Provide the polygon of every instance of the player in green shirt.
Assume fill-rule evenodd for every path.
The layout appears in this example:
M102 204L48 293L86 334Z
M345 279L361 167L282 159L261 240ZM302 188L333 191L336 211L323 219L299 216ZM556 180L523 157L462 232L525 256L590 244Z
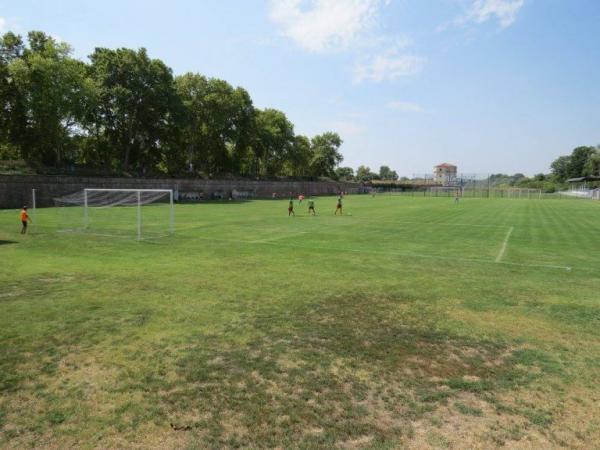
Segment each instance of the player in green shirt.
M309 199L308 204L308 212L310 216L311 212L313 216L316 215L315 210L314 204L314 200L313 199Z
M295 216L294 209L293 197L292 199L291 197L289 201L288 212L288 216L292 216L291 215Z
M343 214L342 211L342 197L341 195L338 197L336 209L334 214L337 215L338 210L339 211L341 216Z

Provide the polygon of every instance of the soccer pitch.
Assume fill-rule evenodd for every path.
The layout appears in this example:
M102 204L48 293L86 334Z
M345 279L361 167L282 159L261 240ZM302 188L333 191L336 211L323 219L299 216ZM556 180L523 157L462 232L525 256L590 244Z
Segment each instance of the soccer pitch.
M462 199L389 196L350 196L344 199L344 216L334 216L336 198L316 198L317 217L307 215L307 201L296 205L296 217L287 217L287 201L225 202L175 206L175 236L137 241L135 219L126 208L111 208L92 218L90 233L56 231L80 226L80 208L38 209L30 235L20 236L18 212L0 210L0 447L157 448L491 448L506 445L512 448L595 447L600 441L600 202L573 200ZM168 224L165 206L143 207L144 222ZM102 236L115 228L119 237Z

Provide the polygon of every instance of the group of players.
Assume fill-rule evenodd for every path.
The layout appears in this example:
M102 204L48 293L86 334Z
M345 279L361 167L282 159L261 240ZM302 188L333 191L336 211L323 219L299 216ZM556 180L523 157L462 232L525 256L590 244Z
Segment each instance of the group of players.
M338 197L335 211L334 215L340 214L341 216L343 213L343 208L342 201L343 195L341 192ZM315 203L313 199L309 197L308 202L308 214L315 216L316 214L315 207ZM294 205L294 197L290 196L288 207L288 216L295 216ZM298 202L300 205L305 198L303 194L298 195Z
M28 208L25 206L21 209L20 217L22 225L21 234L26 234L28 222L31 223L31 219L27 212ZM338 197L334 215L343 214L343 207L342 205L343 193L340 193ZM316 214L314 199L310 198L308 200L308 214L315 216ZM288 216L295 216L294 207L294 198L290 196L288 207ZM298 203L301 204L305 198L303 194L298 195ZM457 191L455 197L455 203L459 203L459 191ZM370 192L374 198L375 195L375 191ZM273 199L277 198L275 192L273 195Z
M21 234L25 234L27 232L27 228L28 222L31 223L31 219L28 213L28 209L26 205L21 209L20 218L22 225ZM341 192L337 199L337 203L334 215L340 214L341 215L343 214L342 201L343 195ZM316 215L315 204L314 200L310 197L308 200L308 214L314 216ZM295 216L294 207L294 198L290 197L288 209L288 216ZM300 205L304 199L304 195L300 194L297 198Z
M24 206L20 213L20 217L22 225L21 234L25 234L27 232L27 228L28 222L31 222L31 218L29 216L27 212L27 206ZM335 211L334 215L340 214L341 216L343 213L343 204L342 206L343 192L338 197ZM315 204L314 200L310 197L308 200L308 214L314 216L316 215ZM290 196L288 207L288 216L295 216L294 205L294 198ZM298 203L301 204L305 198L303 194L298 195ZM458 204L459 198L458 190L454 201ZM372 193L373 197L375 196L374 190ZM273 198L277 198L275 194L273 194Z

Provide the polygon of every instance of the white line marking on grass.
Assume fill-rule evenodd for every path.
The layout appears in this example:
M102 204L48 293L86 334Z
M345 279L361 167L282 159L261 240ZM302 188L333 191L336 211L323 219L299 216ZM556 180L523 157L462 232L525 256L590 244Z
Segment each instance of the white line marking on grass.
M306 231L300 231L302 232L298 232L289 234L280 235L268 238L249 241L246 242L253 243L269 243L277 240L297 237L309 233Z
M352 217L352 221L357 221L361 222L361 226L365 226L372 229L369 225L376 226L379 224L408 225L433 226L460 227L490 228L499 229L506 229L506 225L498 225L441 221L424 221L396 220L389 218L376 219L365 217L355 216L349 213L336 217ZM247 222L239 220L233 221L221 221L217 223L208 222L199 224L186 225L176 224L176 230L185 230L220 227L234 225L245 225ZM318 219L333 219L335 215L326 215L322 214L315 217ZM352 222L341 222L328 222L328 224L349 224ZM311 216L298 215L299 218L307 218Z
M501 262L504 255L511 235L514 229L514 226L511 226L506 235L501 248L495 260L496 264Z
M468 258L462 258L453 256L435 255L430 255L418 253L371 250L365 249L352 249L341 247L323 247L325 246L314 247L289 243L280 243L275 241L286 238L288 238L310 233L305 231L286 235L267 239L250 241L213 237L194 236L198 239L236 244L257 245L269 245L284 248L297 248L312 251L319 251L323 250L335 252L341 251L364 254L378 254L390 256L394 256L418 258L452 261L492 264L499 264L519 267L556 269L570 271L574 268L568 266L545 264L533 264L509 262L498 260L491 261L486 259ZM128 238L130 237L115 235L104 235L108 237ZM103 236L97 233L83 232L79 231L79 234L91 234ZM59 232L72 232L77 233L77 230L59 230ZM513 228L512 226L505 240L507 242ZM576 269L588 272L593 272L586 269Z
M352 249L341 247L320 246L316 247L294 244L284 244L277 242L260 242L219 238L197 236L196 238L200 239L238 244L261 245L268 245L283 248L295 248L312 251L316 251L347 252L365 254L378 254L382 255L441 260L464 262L492 264L498 264L530 268L540 268L555 269L571 271L572 267L567 266L543 264L533 264L506 262L502 261L498 262L487 259L467 258L462 258L453 256L433 255L429 255L417 253L370 250L364 249Z
M404 220L382 219L373 219L360 217L356 217L355 219L362 220L367 220L371 223L375 225L379 223L386 223L399 225L408 224L408 225L412 224L426 226L432 225L433 226L456 226L467 227L488 228L492 228L505 229L505 226L499 225L479 224L459 222L431 221L408 221Z

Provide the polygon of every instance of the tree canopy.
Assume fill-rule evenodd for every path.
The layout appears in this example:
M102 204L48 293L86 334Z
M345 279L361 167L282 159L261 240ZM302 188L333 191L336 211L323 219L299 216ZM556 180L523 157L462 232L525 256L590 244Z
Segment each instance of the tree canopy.
M552 174L559 182L563 182L570 178L577 178L591 175L600 176L600 146L595 147L589 146L580 146L573 149L570 155L562 156L556 159L551 165Z
M509 186L514 187L542 189L547 192L552 192L566 188L566 181L571 178L578 178L588 176L600 176L600 146L579 146L572 150L571 154L558 157L551 164L551 172L548 174L538 173L531 178L519 173L511 176L503 174L494 174L490 176L490 183L494 186Z
M396 181L399 178L398 175L395 171L384 165L380 167L379 174L379 178L382 180Z
M19 159L46 166L79 166L131 173L135 175L160 173L211 176L227 175L259 177L337 177L336 168L344 159L339 150L343 141L337 133L330 131L311 137L295 134L294 125L283 112L272 108L260 109L255 107L248 92L241 87L233 87L226 81L193 73L176 76L164 62L150 57L146 50L96 48L87 63L73 58L70 47L39 31L31 31L26 40L10 31L0 37L0 158Z

